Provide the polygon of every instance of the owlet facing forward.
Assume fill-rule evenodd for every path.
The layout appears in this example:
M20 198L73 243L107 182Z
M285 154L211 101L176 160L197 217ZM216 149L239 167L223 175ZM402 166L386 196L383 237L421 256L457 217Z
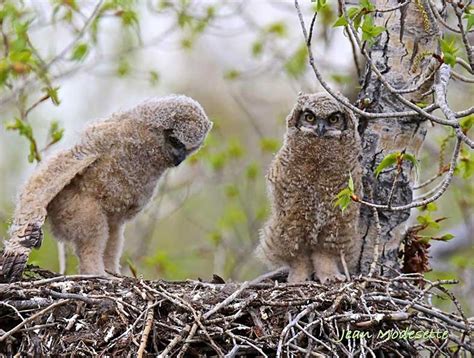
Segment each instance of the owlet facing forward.
M361 185L361 169L357 158L361 151L356 119L351 113L347 112L331 97L323 92L315 94L300 94L294 108L287 118L287 130L282 147L273 160L267 176L272 212L262 231L258 254L266 262L274 266L289 266L288 282L299 282L310 278L313 273L323 283L328 279L344 279L342 255L351 271L357 265L360 249L360 238L358 234L359 205L351 205L343 212L334 205L334 199L339 192L346 187L351 173L357 191Z
M103 275L106 271L119 272L119 262L123 245L123 232L124 224L142 210L152 197L159 178L166 169L179 165L189 155L200 147L212 125L200 104L187 96L173 95L149 100L127 111L114 114L109 118L89 126L76 145L46 160L36 170L21 191L10 230L10 238L5 244L4 256L0 259L0 278L12 280L20 276L32 248L40 246L42 237L41 227L48 216L54 237L71 243L79 259L81 273Z

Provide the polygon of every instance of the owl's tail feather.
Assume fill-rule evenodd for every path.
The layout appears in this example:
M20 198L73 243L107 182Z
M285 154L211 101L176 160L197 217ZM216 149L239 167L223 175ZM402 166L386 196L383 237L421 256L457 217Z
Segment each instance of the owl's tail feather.
M43 235L41 228L41 224L37 223L27 224L22 231L16 230L14 235L5 244L5 248L0 259L0 282L12 282L20 279L25 267L32 248L37 248L41 246Z
M28 258L28 253L19 254L14 252L9 252L5 251L0 259L0 282L12 282L16 281L20 279L25 268Z
M26 184L21 193L15 210L13 222L10 228L10 238L5 243L5 248L0 263L0 281L13 281L20 278L32 248L39 248L43 237L41 228L46 219L48 205L57 195L68 184L80 173L95 162L98 157L95 151L81 145L77 145L70 150L60 152L46 161L41 163Z

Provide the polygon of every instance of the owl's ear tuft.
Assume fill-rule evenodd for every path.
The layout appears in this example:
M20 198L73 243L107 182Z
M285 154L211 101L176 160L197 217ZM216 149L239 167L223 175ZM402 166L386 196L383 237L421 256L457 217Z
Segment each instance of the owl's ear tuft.
M305 102L308 98L308 93L306 93L302 91L301 90L298 94L297 98L297 102Z
M301 113L301 108L298 103L297 103L290 113L287 117L286 122L287 120L287 128L296 127L298 122L298 119Z

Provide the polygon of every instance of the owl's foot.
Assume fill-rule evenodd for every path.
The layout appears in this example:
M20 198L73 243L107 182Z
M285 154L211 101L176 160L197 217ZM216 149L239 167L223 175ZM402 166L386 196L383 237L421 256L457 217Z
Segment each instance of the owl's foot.
M341 273L338 266L339 256L326 252L319 251L312 254L312 260L316 278L324 285L328 280L343 281L347 278Z
M287 281L289 283L296 283L303 282L310 278L311 274L312 268L309 262L298 262L298 263L290 265L289 269L289 273Z

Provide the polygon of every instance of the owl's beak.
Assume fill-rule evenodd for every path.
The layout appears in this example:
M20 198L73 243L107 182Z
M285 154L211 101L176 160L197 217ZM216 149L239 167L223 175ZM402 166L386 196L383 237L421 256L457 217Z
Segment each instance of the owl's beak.
M322 121L317 121L317 122L314 128L315 133L319 136L321 136L325 134L326 132L326 126L324 122Z
M173 164L176 166L178 166L181 162L185 160L188 154L187 150L183 147L177 148L173 148L172 152Z

